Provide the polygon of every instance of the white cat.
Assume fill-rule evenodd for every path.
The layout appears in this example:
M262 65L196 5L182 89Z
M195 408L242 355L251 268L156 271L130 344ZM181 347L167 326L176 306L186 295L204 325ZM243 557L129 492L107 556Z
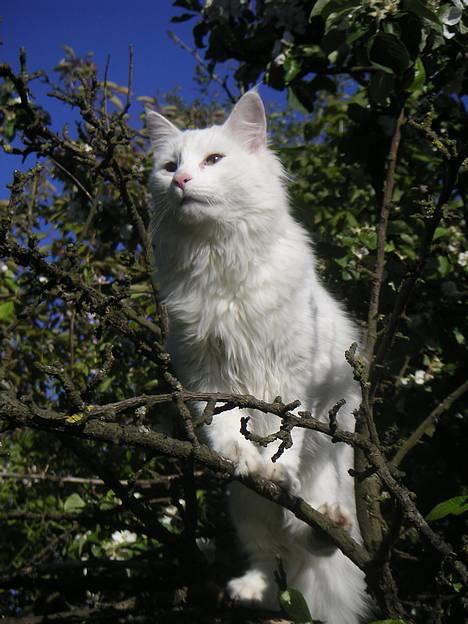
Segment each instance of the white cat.
M224 125L182 132L160 114L148 110L147 123L154 150L154 168L151 185L154 196L154 241L160 284L169 317L169 347L177 373L185 386L194 391L248 393L270 402L279 394L286 403L297 399L318 418L327 419L328 410L342 397L347 405L339 411L338 421L343 428L354 429L353 411L360 403L360 394L343 353L357 338L356 331L339 305L322 286L316 274L314 256L307 234L290 214L283 167L266 143L266 120L263 104L257 92L249 91L239 101ZM236 482L230 488L230 511L240 539L250 558L250 569L244 576L231 580L226 588L233 599L258 603L271 608L278 608L274 575L279 554L286 569L288 584L303 592L313 617L331 624L358 624L368 610L364 574L340 552L317 538L313 530L280 507L261 498ZM292 445L275 464L270 461L279 444L260 448L240 435L240 409L216 415L206 432L210 446L234 462L238 473L256 473L279 482L348 528L355 539L360 540L355 508L353 479L347 474L353 463L352 449L344 444L332 444L326 436L294 428ZM248 429L263 436L279 429L279 418L253 411Z

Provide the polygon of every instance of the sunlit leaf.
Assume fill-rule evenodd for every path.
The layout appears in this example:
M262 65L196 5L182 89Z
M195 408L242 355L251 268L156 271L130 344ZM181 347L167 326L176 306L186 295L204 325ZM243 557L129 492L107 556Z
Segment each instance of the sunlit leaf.
M13 301L7 301L0 304L0 321L7 322L11 321L14 317L15 309Z
M81 511L86 505L85 501L81 497L78 493L73 493L65 500L64 505L64 511L68 513L75 513Z
M314 624L313 620L306 602L301 592L293 588L288 588L279 594L279 601L282 608L293 621L296 624Z
M464 495L465 496L458 496L447 500L440 503L433 508L426 517L427 522L431 522L442 519L449 515L453 515L458 516L468 511L468 496Z

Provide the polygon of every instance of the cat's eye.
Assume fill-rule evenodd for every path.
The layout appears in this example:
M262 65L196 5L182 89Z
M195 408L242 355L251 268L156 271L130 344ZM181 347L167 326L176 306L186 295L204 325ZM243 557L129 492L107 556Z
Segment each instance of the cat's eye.
M204 163L206 165L213 165L220 161L225 156L222 154L216 153L212 153L214 154L211 154L205 158Z
M171 161L166 163L165 163L163 167L166 171L171 172L175 172L177 169L177 165L175 162Z

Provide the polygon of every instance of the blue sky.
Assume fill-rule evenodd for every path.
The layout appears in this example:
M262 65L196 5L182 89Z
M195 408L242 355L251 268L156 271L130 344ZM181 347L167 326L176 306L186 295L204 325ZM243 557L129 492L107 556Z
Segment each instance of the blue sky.
M187 43L192 45L192 21L174 24L169 19L183 11L173 7L171 0L135 1L131 2L118 0L83 0L72 2L60 0L6 0L0 7L0 40L4 43L0 48L0 62L8 62L17 70L19 47L24 46L27 52L29 71L43 69L50 74L63 56L63 45L70 45L79 56L93 50L98 67L104 71L107 58L110 54L109 80L126 85L128 72L128 45L132 44L134 51L134 69L133 88L134 96L161 94L178 87L182 96L188 100L195 98L199 93L194 79L196 63L192 56L172 42L167 35L167 30L172 30ZM67 107L46 97L46 89L36 82L37 99L52 115L54 129L59 129L71 118ZM13 168L26 169L34 163L28 159L23 166L20 159L0 153L0 199L9 196L5 185L10 182ZM264 87L261 92L266 100L284 101L284 97ZM134 115L138 114L140 104L134 103L132 110Z

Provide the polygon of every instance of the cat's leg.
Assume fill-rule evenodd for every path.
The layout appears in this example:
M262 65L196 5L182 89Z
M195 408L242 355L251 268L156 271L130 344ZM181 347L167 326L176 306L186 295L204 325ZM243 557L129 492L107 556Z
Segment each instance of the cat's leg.
M300 477L300 469L301 457L304 435L304 429L294 429L291 434L292 440L292 446L285 449L273 463L272 458L278 452L281 442L279 441L269 444L263 452L269 466L269 470L266 477L283 487L293 494L297 494L301 490Z
M265 478L269 478L270 467L256 446L242 435L240 431L241 423L241 416L244 415L237 407L233 409L214 416L212 423L204 428L203 433L208 439L209 446L222 455L232 461L235 465L235 470L238 475L256 474Z
M262 449L262 454L266 457L270 470L266 477L288 490L291 494L297 494L300 489L301 469L301 460L306 430L297 427L292 429L290 436L291 445L284 447L278 457L275 457L277 455L283 440L277 440L269 444ZM297 397L301 396L300 391L296 388L282 387L283 396ZM269 433L280 430L281 420L278 418L273 420L270 416ZM290 412L296 416L299 410L300 412L301 406ZM305 402L301 400L301 405L305 405ZM271 461L274 456L275 461Z
M336 502L332 504L328 503L318 504L312 502L312 506L343 529L351 533L354 526L354 521L352 512L341 503ZM329 556L335 552L337 548L335 544L323 533L310 528L306 537L305 547L310 549L315 554L319 556Z
M300 490L296 493L315 509L343 528L351 533L353 537L359 539L359 532L356 515L354 497L354 486L352 478L347 474L347 468L352 466L352 453L351 449L342 445L334 445L330 443L317 451L309 465L303 465L303 469ZM319 530L311 527L296 517L292 512L284 510L284 525L286 530L295 542L310 552L318 556L329 556L336 551L336 547L326 534Z
M277 588L274 575L277 565L276 556L282 556L285 551L284 537L282 533L282 518L281 509L276 505L260 497L239 483L235 482L230 485L228 490L230 514L240 542L249 559L249 566L246 572L240 576L230 580L226 586L227 593L233 600L253 604L261 605L266 608L278 609Z
M233 601L260 606L267 608L274 609L278 608L277 602L275 598L275 589L270 577L272 566L252 562L250 568L241 576L231 579L227 584L226 589L229 596Z

